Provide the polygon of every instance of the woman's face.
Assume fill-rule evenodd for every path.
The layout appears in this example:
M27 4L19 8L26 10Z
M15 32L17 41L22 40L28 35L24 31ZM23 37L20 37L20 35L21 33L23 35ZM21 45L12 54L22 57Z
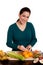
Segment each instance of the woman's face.
M24 11L26 12L24 12L20 15L19 13L19 18L21 23L23 24L27 22L29 18L30 14L31 13Z

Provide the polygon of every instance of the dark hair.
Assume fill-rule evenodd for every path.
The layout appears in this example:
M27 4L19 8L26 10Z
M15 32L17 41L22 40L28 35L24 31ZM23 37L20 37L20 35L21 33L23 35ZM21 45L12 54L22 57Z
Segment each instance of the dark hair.
M20 11L19 15L20 13L20 16L23 12L27 11L26 12L32 13L31 12L30 8L26 7L23 7ZM20 19L16 20L19 21L19 20Z
M27 11L26 12L32 13L31 12L30 8L26 7L22 8L20 11L20 16L23 12Z

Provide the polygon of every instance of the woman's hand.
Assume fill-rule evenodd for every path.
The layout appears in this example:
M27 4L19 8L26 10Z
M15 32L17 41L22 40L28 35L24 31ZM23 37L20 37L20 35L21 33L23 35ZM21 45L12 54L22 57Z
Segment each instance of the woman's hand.
M22 51L26 51L24 50L28 51L29 50L22 45L18 45L18 47L17 48Z
M30 45L29 44L26 48L30 51L32 51L32 46Z

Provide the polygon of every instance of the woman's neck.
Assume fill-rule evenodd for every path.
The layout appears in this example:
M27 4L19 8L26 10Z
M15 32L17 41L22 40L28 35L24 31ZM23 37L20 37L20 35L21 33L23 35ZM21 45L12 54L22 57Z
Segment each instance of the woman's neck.
M22 25L26 25L26 23L21 23L21 21L16 22L19 23L17 24L24 26Z

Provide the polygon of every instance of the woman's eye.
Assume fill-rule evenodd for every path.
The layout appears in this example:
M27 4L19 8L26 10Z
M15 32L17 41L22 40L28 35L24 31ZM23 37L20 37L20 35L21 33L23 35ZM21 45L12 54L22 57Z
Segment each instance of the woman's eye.
M25 17L25 15L22 16Z
M23 17L29 18L29 16L26 17L24 14Z
M29 18L28 16L27 18Z

